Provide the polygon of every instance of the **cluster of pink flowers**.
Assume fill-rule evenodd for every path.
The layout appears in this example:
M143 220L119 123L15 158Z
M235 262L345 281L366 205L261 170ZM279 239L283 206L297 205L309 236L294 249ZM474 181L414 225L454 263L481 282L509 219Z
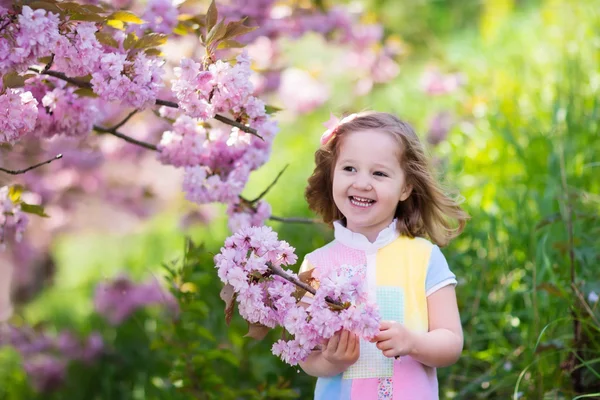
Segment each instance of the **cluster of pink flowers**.
M38 332L28 327L17 327L9 325L0 328L0 346L10 346L20 353L23 360L24 369L36 390L43 392L49 392L61 386L66 378L68 364L73 361L83 362L89 364L95 361L104 352L104 342L99 333L94 332L84 339L79 338L69 331L61 331L58 336L52 337L43 332Z
M3 250L8 239L13 239L17 242L21 241L24 232L29 220L28 216L22 211L20 205L15 203L10 199L8 186L0 187L0 250Z
M228 221L228 226L231 232L236 232L244 228L255 226L263 226L266 220L268 220L271 215L272 210L270 204L264 200L259 200L253 208L249 207L244 207L239 203L232 203L227 207Z
M42 9L33 10L28 6L23 6L22 10L15 23L7 23L12 17L12 11L0 6L0 25L4 27L3 34L0 38L0 76L13 69L21 73L40 57L49 56L59 40L59 33L58 26L60 21L58 15Z
M17 141L34 130L38 114L38 101L34 98L30 92L19 89L12 89L8 88L3 94L0 94L0 144L5 143L13 143Z
M136 284L127 277L123 276L108 282L101 283L96 287L94 301L96 311L114 325L119 325L137 310L146 306L154 304L160 304L165 306L173 313L177 313L179 309L177 301L170 292L164 290L158 281L153 279L141 284Z
M313 349L340 329L346 329L368 339L378 333L379 325L378 308L373 304L368 302L364 282L357 278L348 278L340 269L320 271L316 277L321 282L312 301L307 308L299 304L294 295L297 289L292 280L299 280L296 274L281 267L294 264L297 259L293 248L287 242L278 240L277 235L268 226L245 228L226 239L224 246L215 257L215 264L221 281L231 286L235 292L240 315L250 323L258 323L268 327L281 326L295 338L287 341L280 340L273 345L272 352L291 365L306 359ZM335 301L344 306L331 307L330 301Z
M175 69L176 78L172 87L181 108L186 114L177 118L172 130L164 132L159 148L159 158L163 163L185 168L183 187L187 199L200 204L212 202L237 203L240 194L247 182L250 172L262 166L269 157L273 139L278 129L276 123L267 116L264 102L252 95L253 86L249 79L251 73L249 60L244 53L237 57L237 62L234 66L220 60L210 65L205 71L200 64L188 59L182 60L180 67ZM211 122L212 128L208 132L203 126L204 121L214 117L218 113L232 114L234 118L246 121L248 125L257 131L261 138L228 125ZM172 118L174 114L162 112Z
M103 115L99 112L98 100L90 97L81 97L75 93L76 87L68 86L64 81L50 77L42 78L38 76L28 80L25 88L31 92L37 101L38 107L38 117L34 132L35 136L47 138L57 135L63 135L73 137L81 137L86 135L92 130L93 126Z
M146 5L146 9L141 17L146 23L141 25L137 30L140 35L147 29L157 33L170 34L178 23L178 15L179 15L177 7L175 6L176 2L172 0L149 0Z
M429 66L424 72L421 78L421 86L423 91L429 95L445 95L454 92L466 83L466 78L464 74L460 73L454 73L444 74L436 66Z
M95 24L91 22L80 22L72 32L66 32L60 36L57 46L54 50L55 57L54 62L54 66L57 71L62 72L71 77L85 76L94 72L100 59L104 53L103 47L98 40L95 34L98 30Z
M252 73L249 60L245 52L237 57L237 62L233 67L230 63L219 60L209 65L208 69L204 69L201 64L189 59L183 59L179 67L174 68L175 78L172 83L172 89L177 98L179 106L190 116L206 120L212 118L218 113L230 112L236 116L240 116L245 111L251 120L265 115L264 102L252 96L253 86L249 79Z
M163 86L162 76L164 72L163 65L164 61L156 57L149 57L143 52L136 53L132 61L126 53L112 52L103 54L95 71L92 75L91 85L93 89L104 101L124 101L134 108L143 109L154 104L160 90Z

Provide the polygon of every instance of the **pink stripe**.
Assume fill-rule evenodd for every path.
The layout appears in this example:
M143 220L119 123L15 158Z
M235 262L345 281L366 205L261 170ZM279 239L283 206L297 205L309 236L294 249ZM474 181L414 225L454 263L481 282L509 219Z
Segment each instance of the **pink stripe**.
M439 398L437 378L435 368L427 367L408 356L404 356L399 360L394 363L393 388L393 400L401 400L405 399L416 400L431 400Z
M373 400L377 399L378 385L378 378L370 378L368 379L354 379L352 382L351 393L350 400Z

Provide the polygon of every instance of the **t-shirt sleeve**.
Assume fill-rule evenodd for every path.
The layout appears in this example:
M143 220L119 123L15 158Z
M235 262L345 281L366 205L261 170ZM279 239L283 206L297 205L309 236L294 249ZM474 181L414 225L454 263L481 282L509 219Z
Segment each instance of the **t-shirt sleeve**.
M456 275L452 273L446 259L439 248L440 247L434 245L430 257L426 279L426 296L428 296L440 289L448 285L457 285Z

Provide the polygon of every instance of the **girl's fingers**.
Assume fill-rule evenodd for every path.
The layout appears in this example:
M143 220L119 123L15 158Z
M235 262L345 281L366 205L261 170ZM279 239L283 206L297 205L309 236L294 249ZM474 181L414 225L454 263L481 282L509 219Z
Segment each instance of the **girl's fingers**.
M342 354L346 353L348 345L348 336L349 332L345 330L342 330L340 334L339 332L340 337L338 345L337 350L338 353Z
M351 334L350 342L349 347L349 353L353 355L358 351L359 345L359 340L357 335L353 334Z
M339 344L340 337L339 333L340 332L336 333L330 338L326 349L332 353L336 352L337 349Z
M383 351L391 349L393 349L393 344L391 340L385 340L377 343L377 348Z

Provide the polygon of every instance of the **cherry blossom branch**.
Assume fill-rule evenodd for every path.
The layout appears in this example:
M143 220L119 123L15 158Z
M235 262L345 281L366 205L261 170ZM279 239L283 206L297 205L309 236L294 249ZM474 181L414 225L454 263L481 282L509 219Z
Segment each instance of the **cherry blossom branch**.
M269 220L286 223L293 223L314 224L322 222L317 219L306 218L298 217L280 217L272 215L269 218Z
M289 276L282 268L278 266L274 266L269 262L268 267L273 274L281 277L312 294L313 296L316 295L316 290L309 285L292 276ZM338 309L345 309L346 307L341 302L334 300L327 296L325 299L329 304L335 306L340 308Z
M278 180L290 164L286 164L284 168L280 171L272 183L258 196L254 199L249 201L252 205L258 201L264 197L277 182Z
M92 87L90 83L77 79L71 78L60 72L47 70L40 70L31 67L28 69L39 74L43 74L55 77L82 88L87 88L91 89ZM237 128L243 131L251 134L263 140L263 138L256 130L239 122L218 114L213 118L221 122ZM156 99L155 104L157 105L161 105L173 108L179 108L178 104L174 102L160 99Z
M52 162L53 161L59 159L63 157L62 154L58 154L53 158L40 163L34 165L22 170L11 170L0 167L0 171L2 171L9 174L16 175L25 173L31 170L39 167Z
M126 123L128 122L130 118L138 112L137 108L136 110L134 110L130 113L120 122L111 128L108 129L115 131L121 127Z
M117 131L113 128L105 128L100 126L94 125L93 129L101 133L106 133L111 134L124 140L128 142L145 148L151 150L158 151L158 149L155 145L135 139L131 137L121 133Z

